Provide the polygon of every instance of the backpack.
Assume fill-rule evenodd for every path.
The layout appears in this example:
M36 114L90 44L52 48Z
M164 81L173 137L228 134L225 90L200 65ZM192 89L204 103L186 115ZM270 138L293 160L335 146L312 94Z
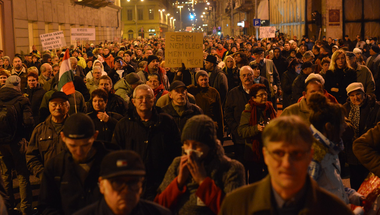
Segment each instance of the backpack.
M17 111L14 105L5 105L1 100L0 102L0 145L5 144L10 144L14 139L16 134L17 128L18 117Z

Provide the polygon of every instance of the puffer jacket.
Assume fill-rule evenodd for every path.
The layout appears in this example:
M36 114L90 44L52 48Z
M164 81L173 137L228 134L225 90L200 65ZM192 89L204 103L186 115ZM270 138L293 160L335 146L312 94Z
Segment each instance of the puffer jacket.
M30 139L26 154L26 160L28 169L36 176L41 179L44 168L49 160L57 155L66 148L64 143L61 138L60 133L63 129L63 128L59 131L57 133L52 123L52 119L51 114L46 120L38 125L33 131L31 139Z

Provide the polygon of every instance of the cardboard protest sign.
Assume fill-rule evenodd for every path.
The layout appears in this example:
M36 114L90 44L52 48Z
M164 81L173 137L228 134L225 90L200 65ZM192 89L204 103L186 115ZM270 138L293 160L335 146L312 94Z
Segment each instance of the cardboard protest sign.
M165 43L166 44L165 49L165 67L182 67L182 63L184 63L186 68L192 68L203 67L203 33L173 32L166 32Z
M275 38L276 28L277 27L271 26L269 27L260 27L260 33L259 37L262 38Z
M92 41L96 40L95 37L95 28L71 28L71 40L73 41L84 40L88 40Z
M54 32L40 35L40 39L42 46L43 50L48 50L60 48L66 46L66 43L63 32L61 31L57 31L59 32Z

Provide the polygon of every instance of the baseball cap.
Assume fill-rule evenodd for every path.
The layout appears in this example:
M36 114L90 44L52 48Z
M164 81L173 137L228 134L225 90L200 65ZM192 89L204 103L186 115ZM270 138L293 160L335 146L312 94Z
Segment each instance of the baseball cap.
M49 100L50 101L57 98L60 98L66 101L70 100L69 99L69 98L64 92L60 91L57 91L53 93Z
M103 158L100 168L100 174L99 174L102 178L107 179L116 177L121 176L143 176L146 174L145 167L141 158L136 152L128 150L122 150L120 151L115 151L108 154Z
M66 119L63 130L65 137L72 139L84 139L92 137L95 133L95 128L94 124L92 120L87 114L81 113L76 113L71 115Z
M181 81L175 80L177 81L172 82L172 85L171 83L169 91L171 91L178 88L182 87L186 88L185 84Z

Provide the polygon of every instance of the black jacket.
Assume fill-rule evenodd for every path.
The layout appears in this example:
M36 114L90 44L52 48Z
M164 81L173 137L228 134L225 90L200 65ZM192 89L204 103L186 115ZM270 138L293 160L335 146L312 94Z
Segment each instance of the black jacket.
M112 112L117 113L123 116L125 115L128 109L128 106L125 100L118 95L117 95L113 93L108 93L108 100L106 108L106 112ZM94 111L92 104L92 98L87 102L88 112L89 113Z
M118 114L116 115L120 116L119 114L110 112L106 112L109 117L109 120L106 122L100 120L97 116L98 112L94 111L89 113L88 112L89 117L93 120L95 126L95 130L99 131L97 138L98 141L108 142L110 143L111 142L113 133L115 128L118 121L119 120L112 115Z
M181 116L177 113L173 106L173 105L172 101L171 103L162 108L163 111L171 116L172 116L178 127L181 133L185 125L187 121L187 120L196 115L203 114L203 112L201 108L194 104L192 104L189 102L187 102L185 110Z
M249 94L246 93L243 88L241 84L240 86L234 88L229 92L228 92L224 110L225 120L225 121L231 132L234 144L245 144L245 139L241 138L239 134L238 133L237 129L239 125L241 117L241 115L245 108L245 106L248 102L250 98Z
M137 215L168 215L172 214L169 210L153 202L147 201L140 199L136 206L133 209L130 214ZM102 198L102 199L92 204L73 214L74 215L114 215L114 214L107 204L104 198Z
M31 104L31 107L34 120L36 126L40 122L39 117L39 110L43 97L46 92L41 86L38 82L37 88L31 89L28 87L27 86L26 95L24 95L28 98Z
M346 89L348 85L354 82L356 82L357 78L356 71L352 69L347 68L343 70L339 69L335 69L335 71L328 70L325 75L325 88L328 92L329 93L335 97L340 104L344 104L348 98L347 94ZM334 91L332 91L332 88L338 88L338 92Z
M222 71L224 72L227 77L228 83L228 89L229 91L238 86L240 86L239 85L241 81L239 75L239 69L237 67L230 69L229 69L226 67L224 67Z
M171 116L154 107L153 108L153 113L150 121L144 125L135 109L129 112L127 116L120 120L115 129L112 141L113 143L118 145L123 149L136 151L140 155L144 162L146 169L145 191L142 198L152 200L155 198L157 189L161 182L167 169L174 158L181 155L181 145L179 130L175 122Z
M303 92L305 89L305 81L308 76L308 74L305 74L302 70L299 75L296 77L292 83L292 90L291 88L292 93L292 97L291 104L297 103L298 99L303 96Z
M39 200L39 210L44 214L65 214L70 215L75 212L96 201L100 200L102 196L99 190L98 181L101 161L109 151L103 143L94 141L93 146L96 150L93 160L93 162L84 183L82 183L77 173L76 168L77 165L73 159L69 151L65 150L50 160L48 162L45 168L41 182Z
M281 81L281 82L283 93L283 109L284 109L292 104L293 104L294 100L292 98L292 85L295 79L297 78L298 74L299 73L296 73L294 69L291 69L282 74ZM302 90L301 93L302 95Z

